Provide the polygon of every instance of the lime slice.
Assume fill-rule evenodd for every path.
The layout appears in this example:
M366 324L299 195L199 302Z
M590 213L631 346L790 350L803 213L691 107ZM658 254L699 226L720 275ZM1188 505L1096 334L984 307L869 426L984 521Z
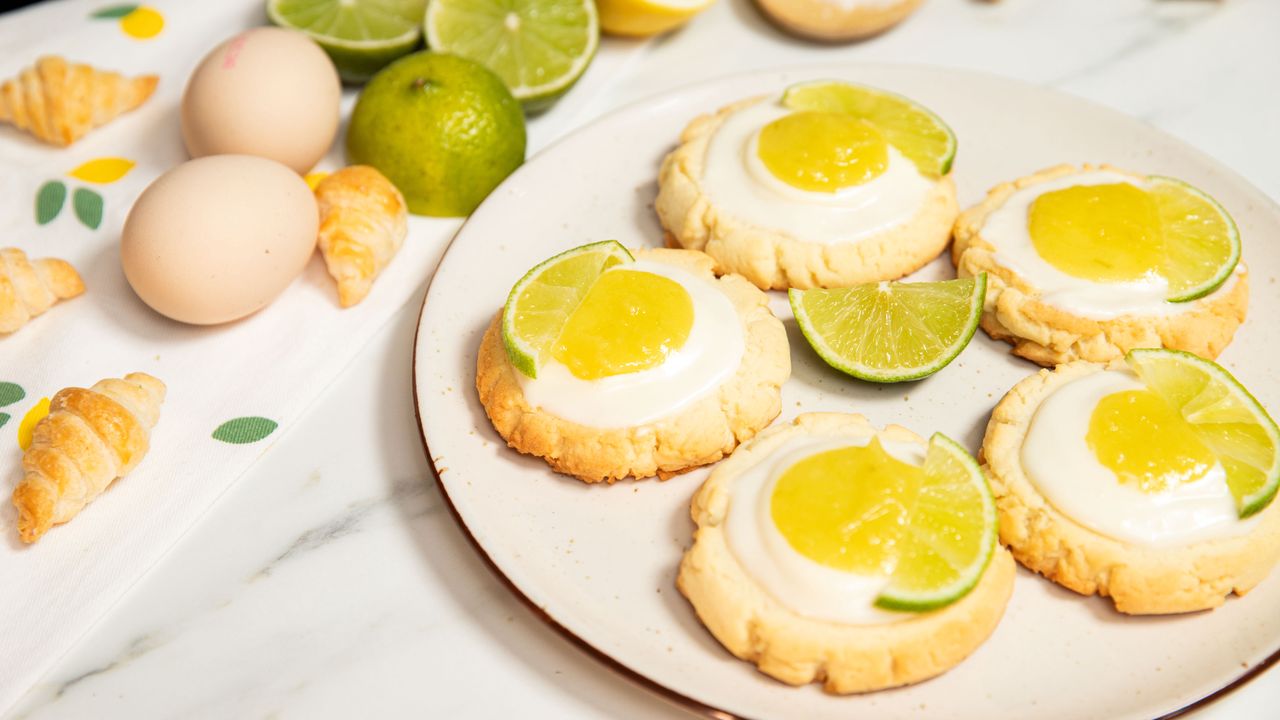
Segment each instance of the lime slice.
M596 0L601 29L608 34L634 37L645 37L669 31L681 25L710 6L715 0Z
M604 270L619 264L633 261L631 254L617 241L611 240L584 245L567 251L542 262L523 276L511 290L502 315L502 335L507 354L515 367L529 378L536 378L540 361L549 355L566 322Z
M1169 281L1168 301L1183 302L1200 298L1221 286L1230 275L1240 259L1241 243L1238 231L1230 215L1211 197L1186 183L1172 178L1151 176L1149 190L1156 203L1165 240L1165 258L1159 273Z
M998 521L993 497L985 476L974 459L958 444L941 433L935 433L930 441L923 469L924 481L919 489L902 533L897 540L898 559L888 585L874 602L877 606L892 610L927 611L952 603L967 594L979 581L995 549L998 532Z
M833 289L789 290L789 296L795 317L806 339L822 359L834 368L858 378L874 382L896 382L919 379L935 373L953 360L970 341L981 317L986 288L986 276L983 272L976 277L945 281L905 283L883 282Z
M1126 361L1147 387L1167 401L1190 425L1204 443L1217 457L1226 472L1226 482L1235 500L1240 518L1249 517L1266 507L1275 496L1280 483L1280 430L1262 406L1230 373L1216 363L1183 351L1160 349L1134 349L1127 354Z
M784 106L791 109L849 113L873 123L884 134L887 141L914 163L922 174L931 177L943 177L950 171L958 144L954 133L938 116L920 104L899 95L868 87L836 81L818 81L790 86L781 98Z
M267 0L267 14L273 24L307 33L329 54L344 81L362 83L392 61L413 51L421 38L420 23L427 0Z
M500 76L528 111L542 109L569 89L585 71L596 51L599 34L598 18L594 0L432 0L428 6L425 21L427 43L432 50L456 54L483 64Z

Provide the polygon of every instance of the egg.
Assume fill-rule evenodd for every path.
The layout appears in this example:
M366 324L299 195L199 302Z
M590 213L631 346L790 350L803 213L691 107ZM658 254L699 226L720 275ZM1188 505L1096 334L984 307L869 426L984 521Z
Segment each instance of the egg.
M718 210L758 226L779 229L810 242L827 244L854 242L877 235L908 221L924 206L936 182L922 175L917 166L889 144L881 172L870 179L829 192L805 189L779 177L761 157L761 135L770 124L795 113L775 98L751 105L728 116L708 143L701 187Z
M315 249L319 220L315 197L305 182L288 167L264 158L241 155L220 155L188 161L163 174L142 192L131 209L123 229L120 248L123 271L138 296L156 311L181 322L204 325L231 321L253 313L275 299L303 269Z
M982 229L982 237L994 246L996 262L1013 271L1041 292L1041 300L1080 316L1098 319L1108 319L1124 315L1166 315L1195 310L1194 303L1167 303L1168 281L1155 274L1127 280L1102 282L1068 274L1043 257L1032 239L1029 221L1031 209L1036 200L1049 193L1079 187L1102 185L1122 185L1147 190L1145 178L1109 170L1095 169L1026 186L1013 193L1000 208L990 214ZM1227 292L1231 289L1243 267L1238 267L1236 272L1208 297Z
M737 477L732 485L729 512L725 524L727 542L734 555L755 580L771 595L786 606L805 616L840 623L867 625L891 623L903 619L903 614L877 608L874 603L890 582L888 575L866 575L826 566L798 552L777 527L770 509L778 481L793 466L814 455L842 448L867 446L872 438L870 431L865 435L836 438L828 437L800 437L792 438ZM882 439L881 445L891 458L916 466L923 466L926 447L921 444Z
M1020 452L1022 466L1029 480L1056 509L1081 525L1118 540L1150 546L1170 546L1248 533L1255 521L1241 521L1221 464L1213 457L1184 482L1172 482L1161 488L1142 490L1136 482L1122 482L1115 469L1105 465L1099 454L1099 425L1094 418L1106 399L1120 393L1146 390L1146 386L1127 368L1096 372L1066 383L1044 400L1035 413ZM1120 438L1127 452L1189 454L1191 442L1180 442L1168 432L1153 433L1138 429L1143 438ZM1162 449L1151 438L1168 437L1174 449ZM1137 423L1131 419L1116 425L1114 432L1123 432ZM1144 453L1143 467L1155 465Z
M616 428L642 425L679 411L712 392L735 373L745 352L745 336L736 311L730 300L709 281L667 264L644 260L614 266L604 273L627 272L648 273L674 282L687 293L692 305L692 323L682 344L668 352L660 364L635 371L588 379L555 358L548 358L539 366L536 379L520 375L524 397L530 405L567 420L594 428Z
M245 154L271 158L302 174L314 167L332 145L339 125L340 81L333 63L317 44L301 32L265 26L242 32L218 46L202 60L189 79L181 104L182 135L192 158L221 154Z

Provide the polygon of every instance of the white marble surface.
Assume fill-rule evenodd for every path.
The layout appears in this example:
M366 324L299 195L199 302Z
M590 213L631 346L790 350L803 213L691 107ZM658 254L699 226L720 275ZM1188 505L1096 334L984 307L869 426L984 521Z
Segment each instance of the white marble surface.
M423 457L412 406L409 363L420 292L313 406L130 594L44 677L9 715L15 718L96 717L449 717L672 718L684 714L613 674L544 626L492 577L448 516ZM1007 0L993 4L963 0L933 0L898 30L858 46L818 47L781 35L761 20L748 0L721 0L683 32L646 44L608 41L621 60L611 64L612 82L594 82L530 131L540 146L565 127L646 95L730 72L777 66L864 60L946 65L982 70L1049 85L1146 119L1217 157L1274 197L1280 197L1279 97L1273 92L1280 75L1280 4L1271 0ZM1273 670L1193 718L1270 718L1280 704L1280 670Z

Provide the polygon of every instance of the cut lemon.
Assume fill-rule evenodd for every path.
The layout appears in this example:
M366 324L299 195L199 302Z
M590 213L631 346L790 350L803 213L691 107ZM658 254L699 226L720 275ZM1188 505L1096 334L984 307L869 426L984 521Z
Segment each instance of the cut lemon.
M930 441L924 465L922 483L915 489L906 519L895 542L897 560L888 585L875 601L876 606L892 610L927 611L950 604L967 594L979 581L993 554L998 534L998 520L993 497L985 476L975 460L958 444L941 433L935 433Z
M511 362L521 372L531 378L537 378L537 369L543 359L550 357L566 323L604 271L616 265L633 261L633 257L620 243L611 240L580 246L555 256L537 265L519 280L509 294L502 316L502 333L504 345Z
M1280 486L1280 430L1262 406L1230 373L1216 363L1183 351L1160 349L1134 349L1127 354L1126 361L1147 387L1161 397L1186 420L1202 442L1211 450L1226 472L1226 483L1236 501L1239 517L1244 518L1259 512L1271 502Z
M789 297L796 320L806 339L822 359L834 368L858 378L874 382L898 382L922 378L937 372L953 360L971 340L981 316L986 288L986 274L975 277L947 281L906 283L882 282L835 289L789 290Z
M1182 302L1200 298L1221 286L1231 274L1240 259L1241 243L1237 227L1229 214L1211 197L1194 187L1173 178L1151 176L1149 191L1155 201L1164 237L1164 261L1158 273L1169 282L1168 301Z
M455 54L483 64L502 78L515 97L529 110L542 109L568 90L586 70L597 48L599 33L598 17L594 0L432 0L427 7L425 26L427 44L433 50Z
M715 0L596 0L601 30L609 34L634 37L645 37L673 30L710 6Z
M782 104L789 109L848 113L872 123L883 133L887 141L914 163L922 174L931 177L943 177L950 171L957 148L956 137L949 127L935 114L923 106L902 96L869 87L834 81L818 81L791 86L783 95Z
M267 15L275 25L301 31L313 38L330 56L343 79L349 82L363 82L392 61L413 51L421 40L421 21L427 0L267 0Z

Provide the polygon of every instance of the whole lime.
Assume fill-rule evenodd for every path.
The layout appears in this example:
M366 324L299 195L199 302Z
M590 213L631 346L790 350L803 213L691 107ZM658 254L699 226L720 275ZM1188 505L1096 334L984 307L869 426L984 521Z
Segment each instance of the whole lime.
M424 51L405 56L378 72L363 89L354 108L347 134L347 154L351 163L372 165L389 178L405 196L410 211L419 215L466 216L504 179L524 161L526 134L522 109L499 77L477 63L452 55Z

